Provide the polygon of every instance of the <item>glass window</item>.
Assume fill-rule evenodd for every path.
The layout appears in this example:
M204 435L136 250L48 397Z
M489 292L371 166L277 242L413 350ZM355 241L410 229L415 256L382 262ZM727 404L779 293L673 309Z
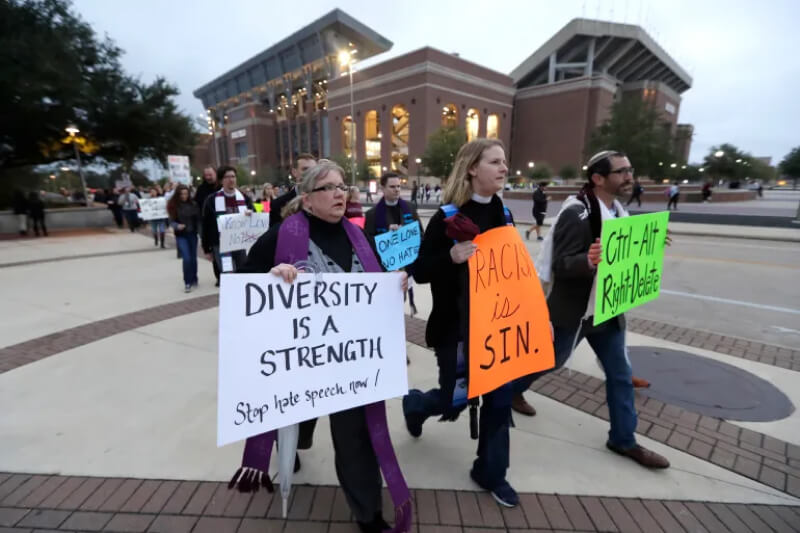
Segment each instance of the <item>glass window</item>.
M353 149L355 142L355 136L356 134L354 121L349 115L342 120L342 145L344 154L348 157L351 157L353 153Z
M442 107L442 127L458 127L458 118L457 109L454 104L448 104Z
M238 142L234 144L235 151L235 155L238 160L239 164L246 165L248 156L247 144L244 140L243 142Z
M490 114L487 118L486 133L486 137L490 139L495 139L499 137L499 118L497 114Z
M408 171L408 155L409 133L409 126L410 114L404 106L397 104L392 109L391 167L393 171L406 175Z
M380 120L377 110L371 110L365 114L365 148L366 158L370 164L374 164L377 160L377 164L380 165L381 151L381 143Z
M479 113L477 109L471 108L467 110L466 121L466 129L467 141L469 142L477 138L478 138L479 126Z

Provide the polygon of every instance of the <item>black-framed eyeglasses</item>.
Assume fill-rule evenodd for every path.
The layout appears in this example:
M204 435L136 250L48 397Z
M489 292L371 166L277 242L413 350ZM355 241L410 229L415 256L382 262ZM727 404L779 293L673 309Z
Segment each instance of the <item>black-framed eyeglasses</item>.
M610 171L609 174L628 174L633 175L635 170L634 167L622 167L624 168L615 169Z
M318 192L323 191L328 192L332 192L338 189L340 191L345 193L349 191L349 187L344 184L337 184L329 183L322 186L313 189L309 192Z

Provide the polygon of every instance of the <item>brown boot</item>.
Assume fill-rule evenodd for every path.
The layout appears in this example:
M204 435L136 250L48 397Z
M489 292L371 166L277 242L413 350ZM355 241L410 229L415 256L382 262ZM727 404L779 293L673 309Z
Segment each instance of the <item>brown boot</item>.
M650 386L650 382L644 379L640 378L638 378L634 376L633 378L632 376L632 383L634 388L649 388Z
M521 414L528 416L535 416L536 412L535 408L527 402L522 394L520 394L513 397L511 406L513 410Z
M609 450L621 455L630 458L645 467L655 469L664 469L669 467L670 463L666 458L655 452L649 450L637 444L632 448L628 449L624 449L614 446L608 441L606 445Z

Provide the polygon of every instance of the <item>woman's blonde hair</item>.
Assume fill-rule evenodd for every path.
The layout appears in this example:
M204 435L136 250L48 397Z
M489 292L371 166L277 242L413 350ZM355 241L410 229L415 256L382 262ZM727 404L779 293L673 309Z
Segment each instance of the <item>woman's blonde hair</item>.
M262 188L262 201L275 199L274 198L274 186L270 183L265 183ZM268 189L271 191L268 199L266 194Z
M338 172L344 178L344 171L339 165L332 161L325 159L320 159L315 166L308 168L302 175L296 187L297 191L297 196L293 199L282 209L281 214L282 218L285 219L293 214L299 212L302 207L303 195L311 192L316 186L319 180L323 179L332 171Z
M443 188L442 199L442 204L454 204L459 208L470 200L473 192L469 170L479 162L484 151L494 146L498 146L505 151L503 143L497 139L477 138L463 145L457 154L453 168Z

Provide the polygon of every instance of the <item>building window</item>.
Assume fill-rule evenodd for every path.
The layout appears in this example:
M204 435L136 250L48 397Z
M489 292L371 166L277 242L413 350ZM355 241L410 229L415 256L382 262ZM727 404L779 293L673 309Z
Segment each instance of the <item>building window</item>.
M497 114L491 114L487 116L486 137L490 139L495 139L499 137L499 118Z
M354 121L349 115L342 120L342 145L345 156L352 157L353 153L353 149L355 142L355 136L356 134Z
M235 157L238 159L238 164L240 165L247 166L248 162L248 153L247 144L244 140L243 142L238 142L234 144Z
M442 123L441 123L443 127L458 127L458 118L457 109L454 104L448 104L442 107Z
M404 106L397 104L392 109L392 125L391 148L391 166L393 171L406 175L408 172L408 155L409 133L409 126L410 114Z
M308 134L307 136L308 130L307 125L305 121L300 121L300 152L309 152Z
M365 127L364 138L366 159L371 167L377 164L379 171L381 156L381 145L380 118L376 110L371 110L366 113L364 121L364 129Z
M467 110L466 119L466 130L467 142L469 142L477 138L478 138L479 126L479 113L477 109L471 108Z

